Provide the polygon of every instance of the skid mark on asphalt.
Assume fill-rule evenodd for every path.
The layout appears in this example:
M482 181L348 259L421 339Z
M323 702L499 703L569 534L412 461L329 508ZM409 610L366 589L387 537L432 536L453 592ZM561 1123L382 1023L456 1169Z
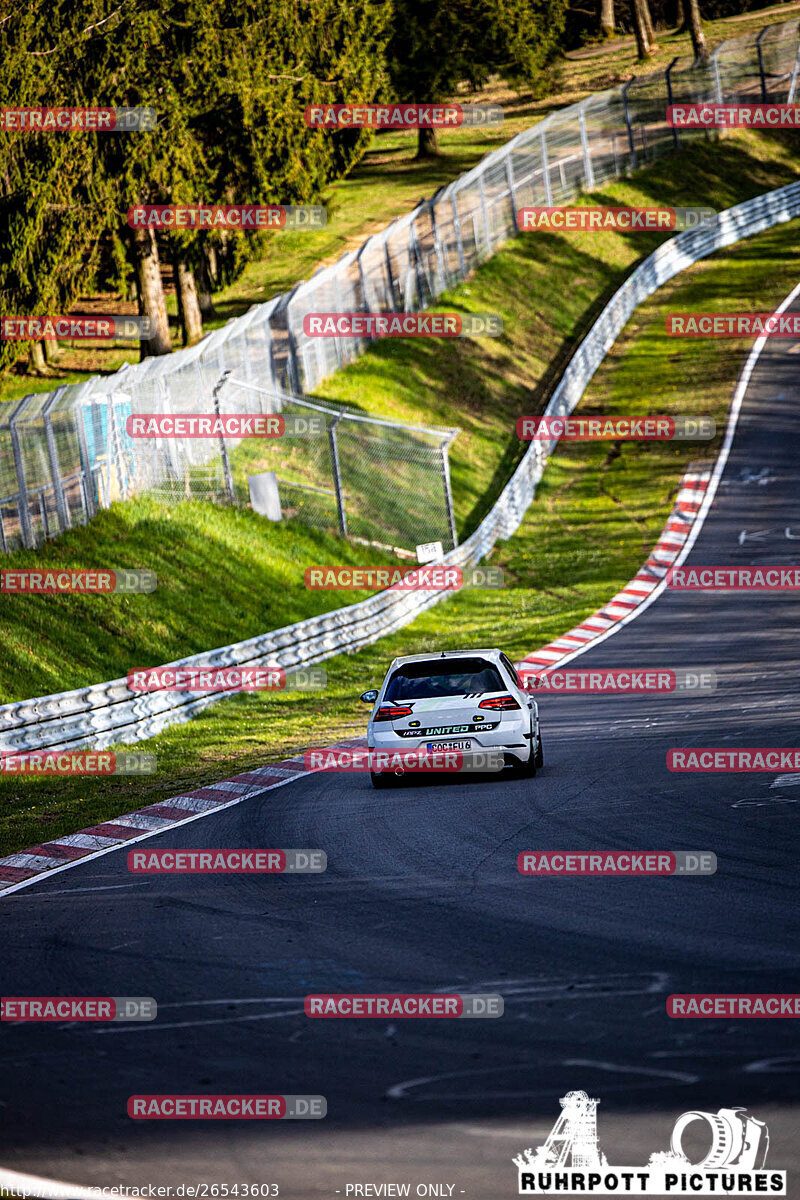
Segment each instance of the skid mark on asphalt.
M687 1084L693 1084L700 1081L701 1076L687 1073L644 1067L634 1067L624 1064L617 1064L604 1061L577 1058L564 1060L562 1065L569 1067L583 1067L615 1073L632 1074L652 1078L661 1078L676 1082Z
M545 1002L557 998L571 1000L581 1000L607 996L644 995L662 994L668 990L669 976L662 971L637 974L618 974L586 976L578 980L568 977L530 977L515 979L483 980L465 985L460 983L450 990L467 990L472 992L497 991L508 1001L525 1000L533 1002Z

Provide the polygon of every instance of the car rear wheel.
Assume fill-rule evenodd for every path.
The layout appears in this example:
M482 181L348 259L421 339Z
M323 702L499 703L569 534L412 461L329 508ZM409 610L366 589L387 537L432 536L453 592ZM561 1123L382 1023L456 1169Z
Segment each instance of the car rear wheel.
M370 776L373 787L377 789L383 789L391 787L394 783L395 777L385 773L378 773L371 771Z
M530 756L527 762L519 764L518 773L521 777L528 778L532 778L536 776L538 763L537 758L532 749Z
M544 766L543 749L542 738L540 733L538 738L535 762L537 768L541 768Z

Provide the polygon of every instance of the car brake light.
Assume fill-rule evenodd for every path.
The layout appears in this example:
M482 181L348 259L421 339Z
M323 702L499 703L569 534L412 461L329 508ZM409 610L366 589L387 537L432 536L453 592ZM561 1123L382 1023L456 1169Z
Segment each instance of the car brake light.
M478 707L491 709L496 711L501 710L501 711L519 709L521 705L510 695L505 695L484 700L479 703Z
M413 714L411 706L381 706L378 710L374 717L374 722L396 719Z

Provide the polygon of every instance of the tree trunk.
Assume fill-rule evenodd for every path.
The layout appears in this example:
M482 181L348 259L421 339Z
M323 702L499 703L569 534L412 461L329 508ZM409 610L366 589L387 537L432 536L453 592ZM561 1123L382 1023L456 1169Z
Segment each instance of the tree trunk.
M130 230L131 247L137 286L137 296L140 313L150 318L151 338L140 342L140 359L166 354L171 351L171 337L161 276L158 249L154 230L150 228L138 228Z
M177 250L173 258L179 318L183 335L183 345L192 346L203 337L203 325L194 273Z
M50 374L45 358L43 344L41 341L32 341L30 345L29 356L29 374L46 376Z
M674 24L678 33L685 32L686 30L686 17L683 0L676 0Z
M688 12L689 30L696 61L704 63L708 60L708 52L700 14L698 0L688 0Z
M646 22L643 10L643 4L644 0L634 0L633 5L633 12L638 58L641 60L648 58L652 52L651 48L651 44L648 37Z
M439 157L439 150L435 128L420 128L418 131L418 145L416 159L422 159L434 157Z
M198 300L201 314L204 319L213 319L217 315L213 305L212 290L212 281L205 232L200 233L198 265L195 272L198 290Z
M648 0L641 0L645 27L647 38L651 53L657 48L653 23Z
M607 39L613 37L615 32L615 23L614 0L601 0L601 13L600 18L601 36Z
M50 365L55 365L59 352L59 347L57 338L44 338L44 351L46 362Z

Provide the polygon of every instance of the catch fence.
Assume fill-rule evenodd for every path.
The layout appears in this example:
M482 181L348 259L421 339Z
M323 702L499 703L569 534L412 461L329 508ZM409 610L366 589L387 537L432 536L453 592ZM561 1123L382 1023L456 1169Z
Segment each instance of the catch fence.
M714 136L705 130L681 132L668 126L665 112L671 102L795 102L800 64L800 23L793 19L720 44L704 65L677 57L666 70L647 74L551 114L485 157L478 165L305 282L236 318L192 347L43 395L32 395L0 411L0 548L32 547L115 501L150 490L165 499L195 497L246 502L248 475L275 471L283 511L315 525L403 548L438 539L451 548L456 542L449 491L448 447L456 431L389 422L344 407L333 409L307 397L326 378L365 351L369 337L311 338L302 329L307 313L415 311L429 306L517 232L517 213L521 207L558 205L624 174L691 139ZM327 415L324 435L268 448L235 441L161 440L151 443L132 439L125 430L127 415L154 412L214 412L214 389L227 372L225 397L236 396L230 411L303 413L316 403Z

